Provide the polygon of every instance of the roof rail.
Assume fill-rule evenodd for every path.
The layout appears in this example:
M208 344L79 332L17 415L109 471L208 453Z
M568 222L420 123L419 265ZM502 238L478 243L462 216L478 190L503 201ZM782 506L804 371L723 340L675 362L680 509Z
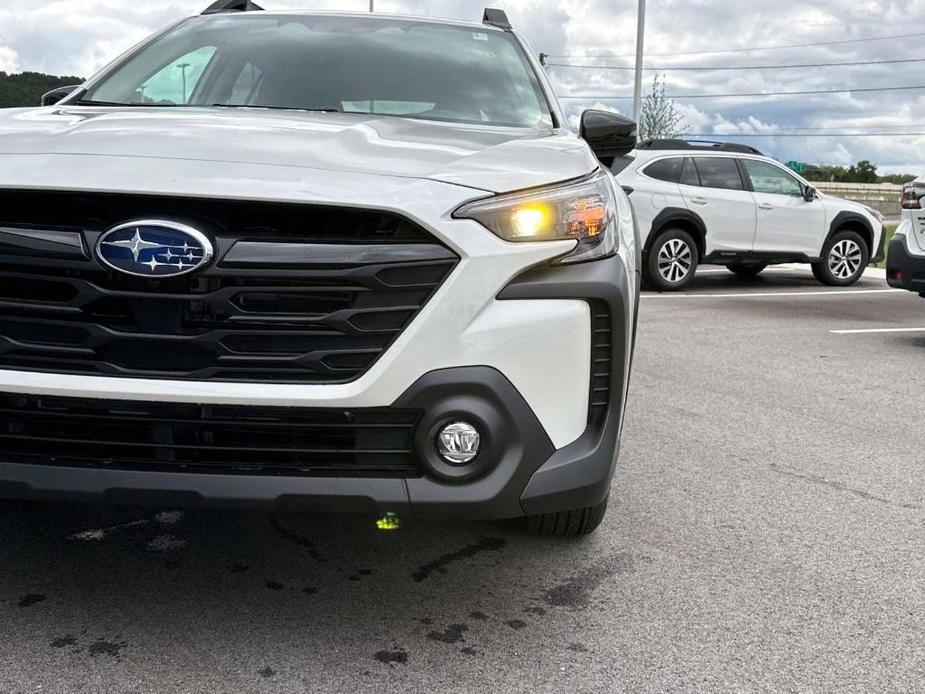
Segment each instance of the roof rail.
M695 140L673 139L652 139L638 145L636 149L665 150L695 150L731 152L753 154L764 156L761 151L749 145L726 142Z
M250 0L218 0L201 13L205 15L229 12L239 12L260 11L264 9Z
M513 28L504 10L491 8L484 9L483 24L495 26L506 31L511 31Z

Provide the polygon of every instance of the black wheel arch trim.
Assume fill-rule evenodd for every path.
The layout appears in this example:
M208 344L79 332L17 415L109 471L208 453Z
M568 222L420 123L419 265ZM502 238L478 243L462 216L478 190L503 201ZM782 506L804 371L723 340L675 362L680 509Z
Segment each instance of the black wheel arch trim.
M695 239L699 246L698 250L700 255L704 256L707 228L702 218L694 212L686 208L666 207L654 219L644 247L644 252L647 254L660 232L674 223L681 222L690 225L696 230Z
M872 225L869 220L860 213L846 210L838 213L833 219L829 226L829 231L820 253L820 258L823 254L822 251L834 235L840 231L847 230L844 228L854 225L859 225L863 228L867 235L866 241L868 246L869 257L873 259L878 251L874 246L875 233ZM883 236L881 233L881 241L880 245L882 250Z

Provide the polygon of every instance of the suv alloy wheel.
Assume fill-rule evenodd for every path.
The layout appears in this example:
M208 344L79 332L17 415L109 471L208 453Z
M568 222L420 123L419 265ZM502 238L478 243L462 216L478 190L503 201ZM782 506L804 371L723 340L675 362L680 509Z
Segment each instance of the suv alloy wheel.
M647 282L653 288L659 291L676 291L684 288L692 281L699 263L699 255L696 243L689 233L681 229L671 228L661 233L650 248L645 265Z
M869 254L866 243L860 235L853 231L848 230L835 233L826 243L823 250L822 260L812 265L813 274L821 283L832 286L850 286L859 280L868 264Z

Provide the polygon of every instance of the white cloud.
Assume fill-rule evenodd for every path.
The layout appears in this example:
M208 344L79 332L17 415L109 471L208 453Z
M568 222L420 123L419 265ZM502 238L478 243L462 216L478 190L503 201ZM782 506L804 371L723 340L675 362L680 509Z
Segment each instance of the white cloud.
M4 46L0 46L0 72L14 73L20 70L17 53L11 48Z

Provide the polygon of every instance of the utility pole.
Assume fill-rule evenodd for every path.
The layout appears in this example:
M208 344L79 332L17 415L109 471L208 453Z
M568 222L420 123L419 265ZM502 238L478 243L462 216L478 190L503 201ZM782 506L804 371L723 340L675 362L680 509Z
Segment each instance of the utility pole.
M641 114L642 90L642 75L644 48L645 18L645 8L646 0L639 0L637 18L637 33L636 52L635 75L633 110L633 117L638 125Z
M182 63L177 65L177 68L182 71L182 90L183 94L182 99L182 103L186 105L187 99L187 77L186 72L189 67L191 67L191 63Z
M376 0L369 0L369 11L370 13L374 13L374 1Z

